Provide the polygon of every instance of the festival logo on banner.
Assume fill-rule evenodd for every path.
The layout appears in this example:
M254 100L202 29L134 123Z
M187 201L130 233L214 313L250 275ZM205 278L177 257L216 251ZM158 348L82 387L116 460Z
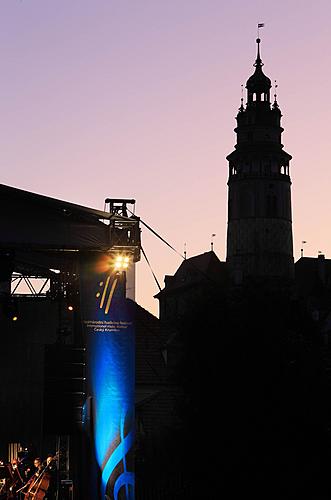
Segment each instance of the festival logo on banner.
M88 391L90 406L90 418L85 421L86 430L90 433L97 470L91 471L92 484L90 494L93 499L134 500L134 459L133 455L134 433L134 401L135 351L132 306L125 296L125 271L107 254L92 257L82 257L80 270L82 318L87 347ZM123 255L124 265L128 258Z

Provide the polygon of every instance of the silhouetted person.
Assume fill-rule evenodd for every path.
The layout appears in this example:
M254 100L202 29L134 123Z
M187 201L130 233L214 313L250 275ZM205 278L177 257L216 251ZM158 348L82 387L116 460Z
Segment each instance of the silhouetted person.
M55 459L52 455L48 455L46 459L46 465L49 476L49 485L45 496L45 500L55 500L56 498L57 489L58 485L58 471Z

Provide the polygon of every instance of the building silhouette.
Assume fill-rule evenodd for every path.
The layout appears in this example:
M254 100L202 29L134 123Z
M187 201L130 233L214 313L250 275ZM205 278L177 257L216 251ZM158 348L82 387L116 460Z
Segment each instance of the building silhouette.
M247 277L294 279L291 203L291 185L289 163L292 157L284 151L281 141L282 128L281 123L281 114L275 93L273 105L270 99L271 80L262 71L263 63L260 56L260 39L257 38L257 55L254 74L246 81L247 103L244 107L243 98L236 118L237 122L236 132L237 140L234 151L226 157L229 163L228 197L227 261L232 281L238 285Z
M237 117L235 150L229 154L227 252L226 262L221 262L213 251L194 256L183 261L173 276L165 276L164 287L155 297L159 300L161 325L169 330L164 346L167 361L168 381L182 390L182 399L172 410L179 414L182 424L182 455L187 482L192 486L180 498L238 498L249 493L262 498L329 498L331 492L326 480L331 454L330 444L331 412L328 395L331 385L331 356L329 339L331 331L331 261L322 254L315 258L303 256L294 264L292 230L290 161L292 157L282 147L281 113L276 94L270 99L271 81L263 72L258 39L254 74L246 81L247 103L242 100ZM217 460L205 459L216 453Z
M211 295L215 293L215 287L218 289L224 289L227 285L227 278L226 263L220 261L213 251L209 251L197 256L192 257L184 260L179 267L173 276L165 276L165 288L155 295L160 304L160 308L159 317L162 323L170 324L177 321L191 310L192 304L201 302L207 294Z
M271 103L271 81L263 72L258 39L254 74L247 81L247 104L242 101L237 117L237 143L233 152L228 155L229 177L227 252L226 262L221 262L212 250L184 260L173 276L165 276L165 287L155 296L161 305L159 320L135 303L136 345L136 498L144 500L168 500L236 498L263 493L262 498L309 498L313 500L330 498L331 493L327 483L330 460L330 411L331 361L329 337L331 332L331 260L320 254L317 258L301 257L294 265L292 235L290 160L281 143L281 114L276 95ZM64 488L72 478L76 489L75 500L82 498L81 472L75 464L86 453L79 433L74 432L77 403L72 397L66 404L63 389L84 399L85 389L85 344L81 329L78 267L72 247L87 250L96 243L106 250L109 244L109 226L100 223L109 214L0 185L1 226L0 271L1 380L0 405L2 424L0 430L0 459L6 458L8 448L35 445L34 453L58 449L67 460L63 467ZM37 292L22 296L11 291L20 277L50 280L49 293ZM79 373L72 369L79 364Z

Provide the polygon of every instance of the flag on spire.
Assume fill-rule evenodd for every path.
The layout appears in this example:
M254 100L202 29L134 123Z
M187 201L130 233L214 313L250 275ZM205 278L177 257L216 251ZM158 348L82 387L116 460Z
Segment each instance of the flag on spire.
M264 23L258 23L258 28L260 28L264 27Z

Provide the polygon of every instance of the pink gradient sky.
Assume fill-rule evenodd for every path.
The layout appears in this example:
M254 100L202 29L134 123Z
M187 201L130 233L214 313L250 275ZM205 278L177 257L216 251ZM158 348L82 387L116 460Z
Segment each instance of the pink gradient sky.
M261 52L265 73L278 83L278 99L283 115L285 149L293 156L291 167L295 261L300 257L301 240L306 240L305 255L316 256L319 250L331 258L330 90L331 76L331 4L329 0L299 1L141 0L0 0L0 147L1 183L85 205L103 209L105 197L133 197L137 200L136 213L182 253L186 241L188 257L209 250L211 233L216 233L214 248L220 259L225 260L227 203L227 163L224 157L233 150L235 118L240 102L241 86L252 73L256 50L256 24L263 21ZM143 247L161 283L165 274L173 274L182 259L143 228ZM137 267L137 301L156 314L159 306L153 296L158 290L144 260Z

